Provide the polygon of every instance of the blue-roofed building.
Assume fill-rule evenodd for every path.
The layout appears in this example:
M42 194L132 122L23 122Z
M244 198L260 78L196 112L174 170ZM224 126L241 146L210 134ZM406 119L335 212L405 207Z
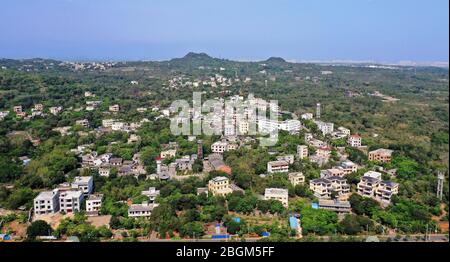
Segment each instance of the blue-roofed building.
M239 223L241 222L241 218L237 217L235 217L233 218L234 222Z
M319 207L318 203L312 203L311 206L313 209L319 209Z
M270 236L270 232L263 232L262 235L262 237L269 237Z

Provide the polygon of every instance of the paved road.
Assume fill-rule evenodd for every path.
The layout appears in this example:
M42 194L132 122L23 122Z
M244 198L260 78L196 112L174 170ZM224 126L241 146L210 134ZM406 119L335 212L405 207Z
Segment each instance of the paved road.
M432 234L428 236L426 241L424 240L425 236L422 234L415 234L407 236L408 235L399 235L402 237L398 241L394 240L397 235L377 235L378 239L384 240L388 238L392 238L392 241L399 242L450 242L446 234ZM140 239L140 241L145 242L227 242L227 240L221 239L183 239L179 240L167 239ZM256 242L263 238L246 238L245 241L248 242ZM320 238L325 240L329 240L330 236L321 236ZM237 242L235 241L240 241L240 238L235 238L229 241ZM362 235L358 236L364 238L370 236L375 236L373 235ZM421 237L418 239L415 237Z

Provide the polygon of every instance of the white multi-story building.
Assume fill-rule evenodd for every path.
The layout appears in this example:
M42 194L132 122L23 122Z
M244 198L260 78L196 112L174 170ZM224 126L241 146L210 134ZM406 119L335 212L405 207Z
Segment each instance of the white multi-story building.
M267 163L267 169L268 173L285 173L289 172L289 163L285 161L271 161Z
M286 120L282 122L280 122L277 120L273 120L265 118L261 118L263 119L258 119L258 126L260 131L266 132L270 132L278 130L281 130L286 131L291 133L293 132L297 132L301 129L301 125L300 121L296 120Z
M358 168L358 166L356 164L349 160L346 160L341 163L339 167L341 167L345 175L348 174L352 173L357 172Z
M301 115L301 119L308 120L314 119L313 118L313 114L311 113L305 113Z
M385 204L389 204L392 196L398 193L399 184L394 182L388 181L382 181L381 178L382 174L378 172L372 171L368 171L361 177L360 181L357 186L358 194L366 197L370 197Z
M347 135L347 136L351 134L351 133L350 129L346 128L341 126L342 127L338 127L338 131L339 131L345 135Z
M74 191L68 190L70 191L65 191L61 192L59 196L60 210L61 212L70 213L76 212L80 212L81 204L81 203L83 199L83 192L81 191Z
M326 199L331 197L331 193L333 188L332 185L331 181L330 181L326 179L320 178L318 179L314 179L310 181L310 188L313 192L315 197L322 199Z
M378 187L381 181L381 178L382 174L378 172L372 171L368 171L361 177L360 181L357 185L357 190L358 194L359 194L366 197L372 197L375 195L375 191Z
M233 150L237 149L237 144L226 142L228 141L217 141L211 145L211 149L213 153L217 153L221 154L225 152L226 151Z
M315 122L318 128L322 133L324 135L331 134L333 132L334 128L334 123L329 122L325 122L318 120L315 121Z
M293 172L288 174L288 178L290 182L293 186L300 185L305 183L305 177L302 172Z
M99 194L95 195L90 195L86 201L86 210L89 216L90 215L98 215L99 212L101 208L102 204L103 195L102 194Z
M387 204L390 203L392 196L398 194L399 186L399 184L391 181L381 181L378 187L375 192L375 199L379 201Z
M360 147L362 144L361 136L360 136L356 134L352 135L351 134L348 138L347 143L352 147Z
M308 146L304 145L298 145L297 148L297 155L299 159L306 159L308 156Z
M275 188L266 188L265 190L264 199L267 200L275 200L280 201L283 205L283 206L287 208L288 206L288 191L287 189Z
M248 133L250 128L250 126L249 122L245 121L239 121L238 124L238 130L240 135L244 135Z
M346 195L350 193L350 185L348 185L347 181L345 178L338 176L333 176L327 178L332 184L332 191L336 192L338 195L339 196Z
M39 194L34 200L34 214L36 215L49 214L57 212L59 209L59 193L58 189L56 189L52 191L48 191L40 192Z
M228 194L232 193L232 189L230 185L228 177L224 177L220 176L222 177L215 177L208 182L208 189L213 195L214 196L224 196Z
M75 177L74 181L71 184L71 188L73 189L82 191L84 195L87 195L92 193L93 191L93 177L91 176L86 176L82 177L78 176L79 177Z

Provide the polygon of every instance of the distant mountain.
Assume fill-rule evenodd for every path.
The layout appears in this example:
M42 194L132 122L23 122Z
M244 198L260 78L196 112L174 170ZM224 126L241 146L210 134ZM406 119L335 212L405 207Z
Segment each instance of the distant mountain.
M190 52L184 56L183 59L213 59L212 57L205 53L200 53Z
M198 53L190 52L181 58L175 58L168 61L171 65L172 66L178 66L183 67L187 66L192 67L209 66L214 67L218 67L222 65L228 61L229 60L217 59L219 58L214 58L205 53Z
M280 57L271 57L264 62L268 63L286 63L286 60Z

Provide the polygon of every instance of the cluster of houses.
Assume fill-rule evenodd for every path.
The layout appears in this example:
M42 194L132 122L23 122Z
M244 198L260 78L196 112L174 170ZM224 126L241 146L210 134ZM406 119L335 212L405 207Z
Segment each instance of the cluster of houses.
M119 157L113 157L113 154L109 153L98 155L96 151L91 152L81 156L81 163L83 168L93 168L97 169L100 176L109 177L112 168L116 168L118 176L137 176L146 174L145 168L141 160L141 155L137 153L133 155L132 160L124 160ZM80 146L73 152L79 152L85 150L87 146Z
M51 191L46 191L40 192L33 202L34 206L34 212L35 216L49 214L53 214L58 212L71 213L80 212L82 202L86 199L86 211L88 215L98 215L102 204L102 194L92 194L93 192L94 185L92 176L87 176L85 177L75 177L73 182L60 184L59 186Z
M13 107L13 111L16 117L19 118L26 120L30 120L36 117L46 117L47 113L44 112L44 108L43 104L37 103L39 104L34 104L33 108L31 108L31 114L28 115L26 111L24 111L22 106L18 105ZM56 114L62 111L62 107L50 107L49 110L51 114ZM2 111L4 112L0 112L0 119L2 119L8 115L10 113L7 111Z
M215 74L212 76L199 78L192 80L190 78L182 76L178 76L168 80L168 88L172 90L182 88L197 88L201 86L209 86L213 88L220 87L218 86L224 87L228 87L232 86L234 82L238 82L242 81L238 78L228 78L220 74ZM219 68L220 71L224 71L226 68ZM199 67L204 68L205 67Z

